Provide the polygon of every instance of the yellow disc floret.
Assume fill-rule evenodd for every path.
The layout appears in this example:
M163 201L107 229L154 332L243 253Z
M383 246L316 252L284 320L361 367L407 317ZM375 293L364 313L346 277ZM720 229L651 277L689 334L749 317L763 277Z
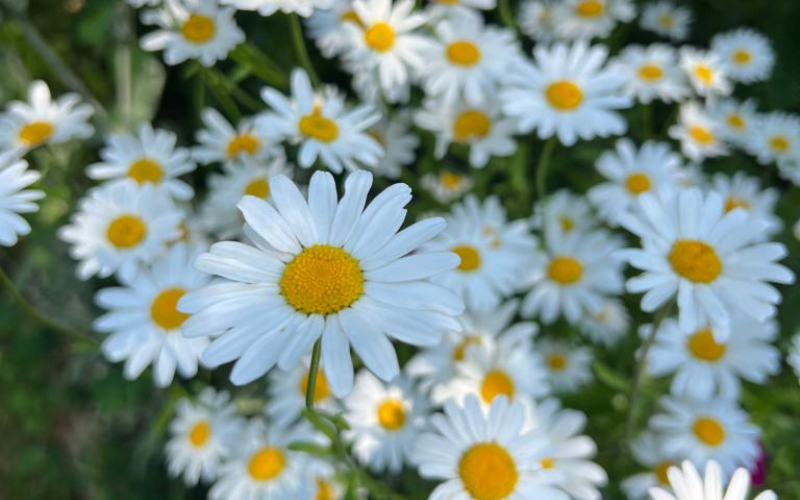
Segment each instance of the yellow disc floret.
M383 21L379 21L370 26L364 33L364 38L367 45L374 50L378 52L385 52L389 50L394 46L396 34L394 28L388 23Z
M548 268L548 275L551 280L563 285L568 285L576 283L580 281L583 273L583 267L577 259L569 256L559 256L552 259Z
M306 314L320 314L325 315L337 312L353 304L363 293L364 277L358 261L341 248L328 245L313 245L305 249L286 265L279 283L281 293L289 304L296 310Z
M722 271L722 263L713 247L701 241L693 240L677 240L673 245L668 256L668 261L675 272L682 277L696 283L710 283L717 279Z
M246 134L241 134L234 137L229 141L227 148L227 154L229 158L235 158L243 153L250 155L256 154L259 150L261 146L259 139L252 134L244 133Z
M698 359L710 362L716 362L725 355L727 349L725 344L721 344L716 341L711 330L707 329L703 329L696 332L689 337L687 341L687 346L694 357Z
M190 443L197 448L201 447L209 440L211 433L211 427L207 420L201 420L192 427L188 435Z
M716 447L723 443L725 439L725 429L718 421L710 417L702 417L697 419L696 419L693 425L693 431L695 435L700 441L709 446Z
M178 328L188 319L189 315L178 310L177 305L179 301L187 291L180 288L170 288L161 292L156 296L151 305L151 317L154 323L166 330L170 330Z
M468 494L475 500L501 500L507 498L515 489L518 479L517 465L508 451L500 445L495 443L480 443L474 445L465 452L460 459L458 467L459 476Z
M493 370L486 374L481 385L481 398L489 405L498 396L502 395L511 398L515 392L515 388L513 380L506 373L501 370Z
M157 184L162 180L164 172L160 165L154 160L147 158L141 158L130 165L128 173L128 177L140 184L148 183Z
M260 450L251 457L248 467L249 475L254 479L258 481L269 481L274 479L279 476L286 466L286 458L282 450L274 447L267 447Z
M448 60L454 64L461 66L472 66L480 60L481 54L479 47L470 41L461 40L449 44L446 51Z
M392 432L396 432L404 427L406 420L406 411L405 407L401 401L396 399L387 399L380 404L377 410L377 419L380 426L385 430Z
M137 245L143 241L147 234L147 227L144 221L140 218L134 215L121 215L111 221L107 229L107 238L111 244L120 249L128 249Z
M181 32L187 41L198 44L205 43L212 39L216 32L216 26L214 20L210 17L198 14L191 14L181 27Z
M580 88L573 82L567 80L563 80L552 83L548 86L545 92L547 100L552 107L560 111L572 111L579 107L583 100L583 93Z
M54 134L55 130L51 123L43 121L33 121L23 126L18 133L19 142L24 146L31 147L44 143Z
M457 270L466 272L473 271L479 268L481 264L481 256L477 249L469 245L459 245L452 248L451 251L457 254L461 260Z

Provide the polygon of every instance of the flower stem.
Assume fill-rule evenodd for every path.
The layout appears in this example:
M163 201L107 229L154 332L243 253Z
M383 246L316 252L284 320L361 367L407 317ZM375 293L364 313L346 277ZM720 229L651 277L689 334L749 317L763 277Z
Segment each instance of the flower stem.
M315 343L313 347L311 362L308 379L305 402L308 409L314 412L314 394L321 357L321 343L322 339L320 338Z
M540 201L544 199L547 191L546 188L546 181L551 157L556 144L556 135L546 141L540 156L536 171L536 180L537 196Z
M509 0L499 0L498 5L499 14L501 19L505 25L516 33L517 32L517 28L511 7L510 8Z
M314 87L319 88L321 84L319 77L316 73L310 58L302 31L302 29L298 15L295 12L289 15L290 21L290 25L295 51L300 63L304 68L308 74Z

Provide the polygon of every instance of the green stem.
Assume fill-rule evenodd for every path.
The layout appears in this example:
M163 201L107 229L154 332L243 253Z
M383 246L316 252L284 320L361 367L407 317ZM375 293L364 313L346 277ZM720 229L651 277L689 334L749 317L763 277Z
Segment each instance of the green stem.
M265 53L256 46L249 43L242 43L229 53L230 58L241 66L246 68L263 81L273 87L283 90L287 88L288 79L277 64Z
M291 32L295 51L300 63L304 68L308 74L314 87L319 88L321 84L320 80L315 71L308 52L303 34L302 29L298 15L295 13L289 14Z
M309 371L308 381L306 391L306 399L305 397L306 406L309 410L314 411L314 396L316 383L321 357L321 343L322 339L320 338L315 342L312 353L311 363Z
M518 32L514 16L508 0L499 0L498 4L498 8L500 17L503 22L507 27L515 32Z
M536 180L537 196L540 201L544 200L547 191L546 186L547 174L552 154L556 144L557 139L555 135L546 141L540 156L536 171Z

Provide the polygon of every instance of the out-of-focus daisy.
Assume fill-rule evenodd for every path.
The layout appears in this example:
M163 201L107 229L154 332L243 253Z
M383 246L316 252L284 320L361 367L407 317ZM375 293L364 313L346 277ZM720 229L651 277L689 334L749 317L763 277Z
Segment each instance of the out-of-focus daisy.
M681 48L679 61L680 65L696 93L701 96L706 97L731 94L732 86L728 79L725 66L721 60L715 53L698 50L689 46Z
M593 379L591 365L593 358L592 348L584 346L574 346L562 341L548 340L539 340L536 344L536 352L542 356L547 374L547 379L554 392L563 393L572 392L589 383Z
M122 280L133 281L141 265L151 263L163 253L169 243L177 240L181 237L180 224L182 215L165 194L157 191L150 185L139 186L131 183L121 183L94 188L79 203L78 211L71 217L71 223L59 230L59 238L72 245L70 255L80 262L77 269L78 278L85 280L97 274L101 279L116 273Z
M754 132L757 118L755 101L749 100L739 102L733 99L724 99L715 103L710 107L709 112L711 119L717 123L721 134L733 144L741 146L746 145L750 137Z
M345 416L352 428L345 433L345 438L353 443L353 451L358 460L377 473L387 471L394 474L399 473L410 455L414 441L425 423L426 413L426 402L414 389L408 380L399 378L387 384L382 382L369 372L363 371L356 376L353 390L344 401L346 411Z
M778 199L778 192L774 188L762 189L759 179L747 176L744 172L737 172L731 176L720 173L713 176L711 184L711 188L722 196L725 201L724 208L726 212L736 209L744 210L752 220L765 222L764 237L770 237L779 232L783 225L781 219L774 214Z
M682 457L697 463L704 463L708 460L716 460L721 464L725 474L731 474L737 466L753 464L759 453L758 441L760 433L759 429L748 421L748 416L737 404L735 400L721 398L698 401L665 396L660 402L663 411L650 418L650 427L664 436L663 447L670 456Z
M545 233L567 234L573 232L585 232L598 226L598 221L585 197L573 193L566 189L561 189L549 195L545 203L538 203L534 208L534 214L531 220L533 227Z
M84 139L93 135L95 129L87 122L94 112L92 106L81 102L81 98L75 93L66 94L53 101L50 90L45 82L38 80L31 83L28 89L28 102L13 101L8 104L5 112L0 115L0 151L17 150L24 152L39 145L47 143L55 144L62 143L74 138Z
M314 487L310 500L344 500L346 487L336 476L336 468L329 462L323 459L316 459L312 457L308 466ZM356 489L356 496L361 493L361 489Z
M741 28L734 31L717 34L711 41L711 51L718 55L725 66L726 73L732 80L745 83L751 83L768 79L770 75L775 62L775 55L768 38L753 30L745 28Z
M437 414L430 418L432 431L422 434L416 441L412 457L423 477L445 481L432 492L432 498L447 500L485 500L489 499L520 500L528 498L546 498L550 500L569 500L569 496L556 488L555 483L563 477L559 473L543 468L540 462L550 450L546 436L532 432L524 432L525 409L520 403L510 403L506 397L498 397L486 411L482 410L476 398L469 397L463 408L452 402L445 403L445 415Z
M336 95L320 96L315 95L308 76L304 70L295 67L291 75L291 99L269 87L262 90L262 98L272 107L272 112L263 113L256 119L256 127L263 136L277 142L285 140L300 145L297 162L302 168L310 168L318 158L333 172L340 173L344 170L357 170L360 163L369 166L375 166L383 154L383 149L377 141L367 133L367 129L381 118L370 105L363 105L351 110L346 108L342 98Z
M620 89L625 82L624 77L604 67L609 51L605 46L591 46L582 41L569 45L561 43L549 47L537 46L534 51L534 63L519 66L509 77L509 88L500 93L505 113L519 119L519 128L524 132L535 130L540 138L544 139L556 135L563 144L571 147L579 138L584 140L624 133L627 128L626 122L616 110L629 107L632 102L630 98L621 94Z
M800 120L799 116L778 112L773 112L760 116L757 120L748 141L747 146L748 151L755 155L761 164L766 164L797 156L800 152Z
M287 371L275 370L270 373L269 380L269 403L266 409L267 413L273 421L280 425L287 425L298 420L305 405L306 397L309 381L309 363L308 360ZM335 411L340 408L340 404L332 394L324 368L322 367L318 370L314 386L313 400L315 408L331 411Z
M458 266L458 256L450 252L419 251L420 247L443 230L446 224L440 217L420 221L399 232L407 211L403 208L411 199L410 188L404 184L391 185L365 207L372 180L370 173L358 170L346 179L344 197L340 200L331 174L317 171L311 178L307 199L285 175L274 176L269 180L272 204L248 195L238 204L247 223L246 232L253 245L233 242L217 243L195 262L200 270L226 279L182 298L181 310L193 314L183 329L187 336L219 335L202 356L211 367L237 360L230 375L233 382L242 385L263 375L276 364L283 369L292 369L321 337L322 354L331 391L341 397L352 388L353 370L350 345L368 368L383 380L392 380L399 372L399 364L389 337L414 345L435 345L446 330L461 328L453 317L463 312L463 303L456 295L428 279Z
M671 138L680 141L683 154L692 161L699 162L706 158L721 156L730 153L723 139L723 131L719 123L715 120L696 102L688 102L681 105L678 123L670 127L668 133Z
M94 301L108 312L94 322L94 330L109 334L102 345L102 351L109 360L116 362L125 361L124 375L129 379L136 379L147 366L152 364L154 381L162 388L172 383L176 370L181 377L190 378L197 374L199 356L209 343L207 337L185 338L181 333L181 327L189 316L177 310L177 303L186 293L199 288L208 282L208 276L194 269L193 263L199 252L178 243L145 271L139 272L133 280L121 279L123 286L100 289Z
M553 0L527 0L521 3L518 19L520 30L526 35L536 41L546 43L553 41L556 37L554 27L552 20Z
M210 388L204 388L194 401L183 399L178 402L175 416L170 425L171 438L166 445L166 450L169 474L175 477L182 476L187 485L195 485L200 481L207 483L215 480L222 461L226 460L231 455L243 429L244 422L236 413L236 407L230 403L230 395L226 392L217 392Z
M503 116L498 101L490 100L479 106L469 106L463 103L447 105L436 99L427 99L422 110L417 113L416 121L419 126L436 133L436 147L435 154L437 158L443 158L452 143L469 147L469 164L479 169L485 167L492 156L506 157L514 153L518 147L513 137L517 129L517 120Z
M250 159L264 161L277 157L283 157L282 151L259 132L255 125L255 120L251 118L243 118L236 127L232 126L219 112L212 108L206 108L202 113L202 120L205 128L197 132L196 137L200 144L193 149L193 157L202 164L235 162Z
M603 297L620 293L623 288L621 262L614 256L621 243L601 229L587 233L571 232L563 235L552 232L547 235L544 248L535 254L535 261L529 272L529 278L532 290L525 297L522 308L523 314L528 317L537 316L545 323L553 323L561 314L571 323L577 323L586 312L595 312L600 310Z
M235 455L228 459L219 470L218 478L208 493L208 498L212 500L282 499L309 498L316 487L307 467L309 459L305 454L289 450L288 445L297 442L309 442L310 429L304 425L290 427L274 425L265 426L263 421L254 419L249 422L235 448Z
M689 93L687 83L682 71L677 65L677 55L675 49L665 44L654 44L646 47L635 45L628 46L622 51L611 65L617 72L626 75L623 91L641 103L648 104L656 99L665 102L682 101Z
M618 22L629 22L634 18L636 11L632 0L563 0L554 4L551 11L552 21L556 35L563 39L580 39L603 38L609 35Z
M240 10L258 11L259 14L266 17L280 11L288 14L295 13L303 17L309 17L315 9L327 9L332 5L332 0L229 0L220 0L222 4L230 5Z
M586 312L582 317L578 324L582 333L592 341L596 343L600 343L610 347L617 343L629 329L630 321L630 317L623 303L619 300L611 298L604 298L600 309L594 312Z
M353 23L358 24L360 20L353 9L351 0L334 0L328 9L315 9L311 16L305 22L307 33L315 42L321 53L327 58L333 58L347 51L352 43L350 31L346 27L346 23Z
M450 170L444 170L437 174L425 174L421 177L420 182L421 186L426 190L438 201L443 204L452 202L471 190L473 183L472 179L468 174L457 173Z
M189 150L176 147L177 136L173 133L165 130L155 129L147 122L140 126L137 134L127 133L109 135L106 145L100 152L101 161L87 166L87 174L91 179L133 182L138 185L151 184L158 190L162 190L177 200L188 200L194 196L194 190L178 177L195 170L196 166L191 160Z
M384 153L379 162L371 167L375 172L392 179L399 178L403 167L413 163L416 158L415 151L420 142L418 136L409 131L410 118L408 113L399 113L392 117L383 119L367 131L383 148Z
M145 10L141 16L143 24L158 26L156 30L143 36L140 42L142 49L149 51L164 51L164 61L170 65L175 65L190 59L197 59L205 66L210 67L220 60L224 60L232 49L245 40L244 32L238 27L234 19L235 9L228 7L220 7L218 0L165 0L163 6L157 9Z
M642 249L626 249L625 256L631 265L644 272L629 280L626 287L630 293L645 293L640 306L645 312L652 312L677 295L679 323L683 331L692 332L710 325L721 340L727 334L730 324L730 310L740 310L760 322L773 316L781 295L767 282L792 283L795 277L790 270L775 262L787 254L785 247L778 243L756 243L763 235L766 224L751 220L743 210L724 211L724 201L719 194L712 192L704 196L699 189L693 188L675 195L659 198L646 193L639 197L641 213L623 216L620 223L641 239Z
M31 233L31 225L18 214L38 212L38 206L35 202L45 197L45 193L39 190L25 189L39 180L41 176L38 171L28 170L28 163L24 160L18 159L15 153L0 154L0 246L11 247L17 243L19 237Z
M662 36L670 38L676 41L680 41L684 40L688 37L690 25L693 21L693 15L691 10L684 6L680 6L671 1L666 1L662 0L646 4L643 9L640 21L640 26L644 29L654 32Z
M667 471L678 463L678 457L667 453L664 449L663 442L664 438L649 431L644 431L631 445L631 450L634 457L639 464L649 469L647 471L638 473L622 481L621 486L629 500L647 500L649 489L655 486L668 487L669 483Z
M725 500L747 500L752 474L745 468L740 467L736 470L726 488L723 485L723 473L719 464L715 460L710 460L706 462L704 478L701 478L696 467L689 461L683 461L681 470L675 465L668 470L669 483L674 494L659 487L654 487L649 490L650 497L654 500L715 500L723 498L723 493ZM766 490L757 495L753 500L777 500L776 494L770 490Z
M638 149L630 139L621 139L617 141L615 150L603 153L595 164L596 170L608 180L591 188L587 194L589 200L598 207L601 217L615 225L620 215L628 211L642 193L649 192L669 191L677 189L677 174L682 166L681 157L666 144L658 142L648 141Z

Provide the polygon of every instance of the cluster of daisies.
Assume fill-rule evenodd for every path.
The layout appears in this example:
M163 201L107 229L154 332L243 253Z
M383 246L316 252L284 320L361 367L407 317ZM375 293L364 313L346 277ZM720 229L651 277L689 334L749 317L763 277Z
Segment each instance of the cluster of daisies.
M492 0L440 0L422 8L409 0L126 0L141 11L143 50L163 52L164 63L213 65L257 50L236 23L237 16L285 16L352 79L352 93L320 81L310 66L286 71L287 88L264 85L257 114L232 121L214 108L203 109L193 145L179 145L176 133L145 123L133 130L111 133L84 175L98 183L85 194L58 237L69 246L80 279L109 278L93 299L102 311L92 327L104 337L101 351L133 380L149 368L159 388L224 365L233 386L267 387L261 395L207 387L179 402L166 449L169 472L190 485L204 483L210 500L341 500L371 493L375 477L392 479L413 470L433 485L431 500L599 500L610 480L632 500L719 500L728 481L726 500L745 500L752 471L763 457L759 431L741 405L742 383L765 384L781 369L776 308L782 297L776 286L794 283L794 274L781 263L788 250L774 240L785 227L775 213L779 192L743 172L708 173L704 161L743 151L790 183L800 184L800 117L758 110L757 102L730 97L741 87L768 79L775 60L765 36L746 28L715 36L708 47L674 46L688 37L693 13L663 0L637 8L631 0L524 0L517 15ZM19 214L34 212L44 192L29 188L41 178L23 159L33 149L91 136L93 108L71 93L53 101L46 83L34 82L26 102L11 102L0 116L0 245L12 246L32 228ZM665 378L669 388L629 447L642 472L612 480L596 461L597 444L585 431L591 415L562 406L561 398L592 386L595 352L614 350L639 335L629 406L635 416L640 377ZM611 136L607 150L591 159L600 181L583 193L565 188L541 194L522 218L512 218L500 195L473 190L487 178L473 169L508 170L526 147L543 151L536 172L523 163L521 183L545 185L548 155ZM624 136L635 112L647 128L654 105L674 110L674 125L640 143ZM613 50L604 42L617 27L633 23L665 41ZM410 220L411 182L440 207ZM788 359L800 373L800 335ZM323 432L315 418L337 425L336 436Z

